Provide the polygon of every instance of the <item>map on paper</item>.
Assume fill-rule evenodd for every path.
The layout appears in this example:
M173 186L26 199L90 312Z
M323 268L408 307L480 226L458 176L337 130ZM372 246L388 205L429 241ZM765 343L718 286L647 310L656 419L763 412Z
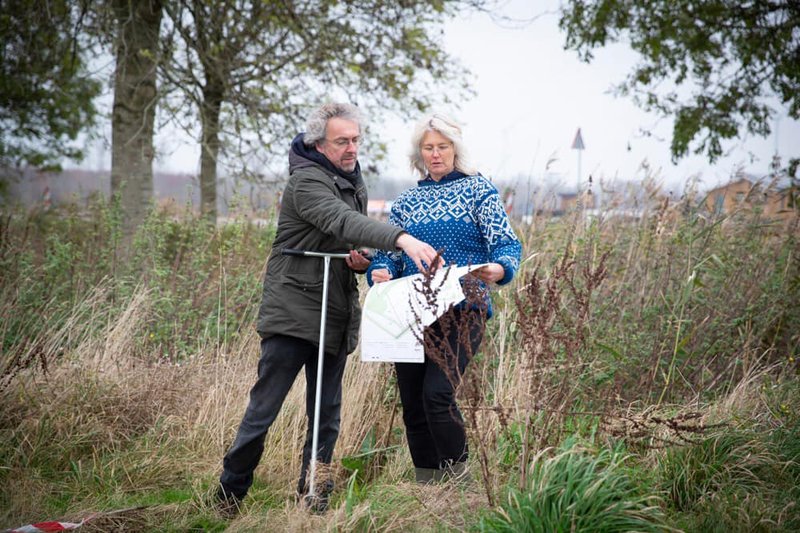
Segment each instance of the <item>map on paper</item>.
M439 290L435 302L425 303L425 296L420 292L425 277L421 274L375 284L367 293L363 309L362 321L361 360L367 362L424 362L424 350L420 340L423 328L431 324L451 306L461 302L465 297L459 279L470 271L483 267L485 264L460 267L447 267L439 270L431 279L431 287Z

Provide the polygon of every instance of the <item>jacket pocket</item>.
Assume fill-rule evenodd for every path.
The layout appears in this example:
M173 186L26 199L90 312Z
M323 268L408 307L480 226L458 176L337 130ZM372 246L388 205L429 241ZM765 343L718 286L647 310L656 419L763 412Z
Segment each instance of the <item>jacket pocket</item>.
M321 292L323 284L321 277L315 274L301 273L285 273L280 276L280 281L281 285L287 286L304 291L312 291Z

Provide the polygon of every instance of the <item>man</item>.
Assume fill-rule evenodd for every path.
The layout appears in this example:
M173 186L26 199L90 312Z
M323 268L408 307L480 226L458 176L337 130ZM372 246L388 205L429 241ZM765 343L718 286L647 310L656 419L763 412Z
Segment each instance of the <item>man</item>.
M353 249L359 246L403 250L422 270L437 260L436 250L396 227L366 217L367 196L357 157L361 139L360 114L356 106L332 103L323 105L312 112L307 121L306 131L293 139L289 156L290 177L283 194L277 232L267 266L257 329L262 338L257 380L250 392L250 401L232 446L225 456L217 495L219 510L234 515L253 482L253 473L262 455L266 434L301 368L305 367L308 428L297 492L302 497L308 490L306 480L311 454L323 281L323 259L282 255L282 249L351 253L345 261L333 260L330 265L317 460L324 465L330 463L340 427L341 385L347 355L355 349L361 316L355 272L364 273L370 262ZM311 502L316 511L324 511L333 485L329 479L319 483L318 497Z

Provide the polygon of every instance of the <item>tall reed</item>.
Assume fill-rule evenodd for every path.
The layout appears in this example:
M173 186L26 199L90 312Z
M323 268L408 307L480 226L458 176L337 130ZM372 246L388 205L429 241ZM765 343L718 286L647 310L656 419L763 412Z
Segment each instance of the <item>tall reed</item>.
M483 345L466 372L460 398L482 486L458 496L445 487L425 489L413 485L390 366L362 363L352 354L345 374L342 431L335 453L340 488L329 517L298 517L291 501L306 427L303 377L299 377L268 437L265 453L240 527L258 528L276 522L291 528L359 529L379 523L393 529L466 527L475 508L501 502L506 486L529 490L533 463L542 464L567 437L577 434L597 448L622 441L641 472L659 472L661 487L678 487L676 497L659 503L666 512L701 524L709 515L702 498L714 496L724 509L745 496L769 519L788 526L797 523L787 502L797 481L797 383L800 354L800 271L798 267L797 220L778 223L751 211L714 219L688 199L671 200L651 185L636 218L611 213L555 219L540 216L518 227L526 257L516 283L494 293L495 317L487 323ZM275 229L241 222L214 229L192 218L154 213L128 252L136 260L120 261L113 207L94 206L46 214L4 213L0 230L0 458L0 524L13 525L54 517L78 519L94 511L146 506L179 529L219 523L203 501L213 488L224 452L234 434L255 378L259 339L253 328L265 263ZM743 496L716 479L701 493L681 488L679 475L712 460L698 451L719 434L736 430L741 437L734 459L751 450L764 461L752 469L758 479ZM361 465L357 475L345 465Z

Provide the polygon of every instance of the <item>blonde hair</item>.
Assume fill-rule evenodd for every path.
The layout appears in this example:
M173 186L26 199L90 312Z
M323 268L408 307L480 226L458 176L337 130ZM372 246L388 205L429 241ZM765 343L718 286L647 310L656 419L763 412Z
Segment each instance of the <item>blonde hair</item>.
M453 143L455 156L454 163L455 170L471 175L476 173L476 169L472 167L468 161L467 151L463 141L461 127L452 119L440 113L434 113L424 118L417 123L411 138L411 149L409 155L409 159L412 170L417 172L424 177L427 171L424 165L420 146L423 138L427 132L432 131L438 132Z

